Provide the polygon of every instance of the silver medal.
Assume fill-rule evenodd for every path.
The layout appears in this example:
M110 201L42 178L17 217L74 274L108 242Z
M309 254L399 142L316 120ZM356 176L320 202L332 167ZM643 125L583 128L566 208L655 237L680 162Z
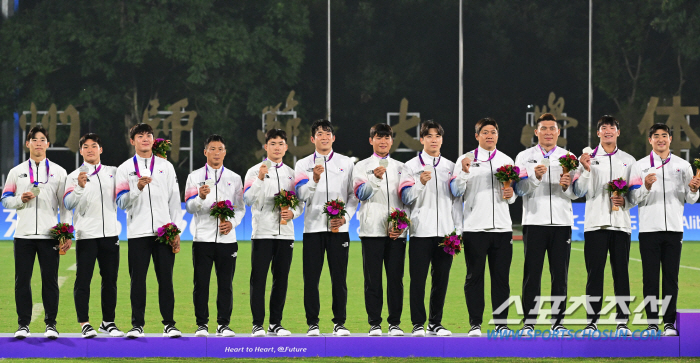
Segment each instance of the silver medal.
M315 165L323 165L324 163L324 159L320 158L316 158L314 162L315 162Z
M541 162L541 165L545 165L543 166L548 167L550 166L550 160L548 158L544 158Z
M386 168L388 166L389 162L387 159L380 159L379 161L379 165L382 167Z
M213 187L216 183L214 179L207 179L204 184L210 187Z
M475 159L475 155L474 152L469 152L465 155L465 159L468 159L470 162L474 160Z
M594 150L589 147L585 147L582 151L583 154L590 154L588 155L592 154L593 151Z
M40 188L36 185L31 188L32 195L33 193L35 197L38 197L40 193Z
M433 170L433 168L429 165L425 165L424 167L424 171L427 172L432 172Z
M85 173L89 172L89 168L85 165L84 164L79 167L79 172L81 173Z
M271 161L270 160L266 160L263 162L263 166L264 165L269 169L272 165Z

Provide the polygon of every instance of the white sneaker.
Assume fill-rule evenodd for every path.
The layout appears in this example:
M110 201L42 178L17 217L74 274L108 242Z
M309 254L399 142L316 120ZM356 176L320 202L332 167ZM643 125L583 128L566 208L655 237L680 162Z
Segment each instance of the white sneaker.
M480 325L473 325L468 333L468 337L480 337L482 334L480 327Z
M382 336L382 330L380 325L374 325L372 326L371 326L369 331L368 336Z
M618 323L616 332L617 336L632 336L633 334L626 324L619 324Z
M333 335L338 336L350 336L350 334L351 334L349 330L345 328L343 324L335 324L334 327L333 331Z
M390 325L389 328L389 335L392 336L404 336L404 331L397 325Z
M450 336L452 335L451 331L445 329L442 325L438 324L429 324L427 331L429 335L446 336Z
M23 339L27 337L31 336L31 334L28 326L26 325L20 325L14 335L15 338L19 339Z
M95 331L91 324L87 323L81 327L82 338L92 338L96 336L97 336L97 331Z
M129 338L133 339L143 337L145 337L142 326L134 326L133 328L126 333L126 337Z
M306 335L309 336L320 336L320 330L318 326L319 325L313 324L308 326L310 327L309 328Z
M205 337L209 336L208 329L208 325L206 324L200 324L202 325L198 325L198 329L195 332L195 336L198 337Z
M291 332L283 327L281 324L270 324L268 328L268 335L285 336L291 336Z
M425 337L426 334L423 326L418 324L417 324L413 326L412 335L412 336L417 337Z
M57 339L59 335L58 331L56 329L55 325L51 324L47 324L46 326L46 330L44 334L45 337L54 340L52 339Z
M116 324L113 322L105 322L103 321L100 325L98 329L99 332L103 333L108 334L113 337L121 337L125 336L125 333L117 328Z
M569 337L571 336L570 331L560 324L553 324L550 330L552 336Z
M597 324L593 323L589 323L582 331L582 334L589 336L593 336L596 332L598 332Z
M172 324L168 324L164 326L163 336L166 337L174 338L178 338L182 336L182 333Z
M256 325L254 325L252 329L251 336L254 337L263 337L266 335L265 331L262 326Z
M664 331L663 335L666 336L678 336L678 332L674 325L674 324L667 323L665 324L664 325Z
M216 336L223 337L235 337L235 332L227 325L218 325L217 330Z

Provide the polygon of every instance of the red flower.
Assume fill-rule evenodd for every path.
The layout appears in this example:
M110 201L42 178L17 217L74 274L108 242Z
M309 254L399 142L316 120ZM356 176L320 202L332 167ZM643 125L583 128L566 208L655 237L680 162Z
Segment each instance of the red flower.
M62 231L60 232L65 232L63 233L67 232L67 228L66 226L62 226L60 230Z

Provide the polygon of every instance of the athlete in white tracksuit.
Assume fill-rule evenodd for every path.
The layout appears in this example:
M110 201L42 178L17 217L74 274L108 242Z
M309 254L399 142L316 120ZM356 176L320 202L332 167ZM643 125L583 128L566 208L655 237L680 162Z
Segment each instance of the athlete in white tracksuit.
M130 338L144 337L143 330L146 301L146 276L152 255L159 286L158 290L160 311L163 319L164 335L170 337L178 337L182 334L175 327L173 316L174 304L173 279L173 266L175 258L173 248L179 248L179 234L170 245L156 242L158 228L168 223L178 224L182 219L182 213L178 183L174 168L170 162L153 154L152 147L154 141L152 128L146 124L137 124L130 131L130 138L137 154L120 165L117 171L117 205L127 212L128 261L131 284L132 329L126 335Z
M409 249L410 295L411 317L413 326L412 335L417 336L425 336L424 326L426 319L426 314L424 302L425 284L430 266L432 265L432 284L430 298L430 314L428 318L428 333L444 336L452 334L441 325L444 304L453 256L439 246L445 236L453 232L461 235L461 198L452 197L449 185L455 164L440 155L440 149L444 132L440 125L433 121L427 121L422 124L420 134L424 150L404 165L399 190L402 201L410 207L411 220Z
M49 134L40 126L36 126L28 132L25 144L30 152L30 159L11 169L7 177L2 195L2 204L5 209L17 210L17 222L14 235L15 285L15 300L19 326L14 336L21 339L30 335L29 326L32 314L32 303L31 280L35 258L37 257L41 268L42 292L42 300L45 313L44 321L46 325L45 336L51 339L59 337L55 326L59 299L58 275L59 259L58 242L49 234L49 230L56 225L59 215L61 223L70 223L72 217L61 201L65 187L66 172L63 168L46 158L46 149L49 145ZM71 240L66 242L64 250L70 248ZM32 188L39 188L38 195L32 192Z
M334 335L348 336L350 333L344 326L346 318L347 292L346 282L349 245L348 223L356 211L358 200L353 192L352 177L354 164L349 157L334 152L331 147L335 137L330 120L317 120L312 125L312 141L316 147L316 152L298 161L295 167L295 189L299 198L306 203L303 241L304 303L308 328L307 335L316 336L320 334L318 324L319 320L320 302L318 284L324 262L324 254L327 253L328 263L332 284ZM326 202L338 199L344 202L347 213L344 218L330 220L323 212ZM333 227L340 228L338 233L331 232Z
M463 198L464 204L462 225L467 271L464 288L471 328L469 332L469 336L480 336L484 306L484 277L487 256L490 271L492 310L496 311L510 296L509 274L512 257L512 222L510 216L509 205L515 202L517 197L514 193L512 187L504 188L503 184L496 179L495 174L499 168L505 165L514 165L513 160L496 148L499 130L496 121L490 118L485 118L478 121L475 127L475 136L480 144L476 149L460 157L456 162L450 186L453 196ZM499 314L494 314L497 332L504 332L507 327L508 308L504 308Z
M359 235L362 243L365 306L370 326L369 336L382 336L381 317L383 304L382 267L386 268L389 334L393 336L403 336L403 331L399 328L403 304L403 282L407 229L401 231L390 231L387 219L394 209L406 211L406 207L400 199L397 192L404 164L388 156L393 142L393 133L391 127L385 124L377 124L371 128L369 141L373 148L373 155L357 163L353 171L353 189L361 204L358 214L360 225Z
M678 278L683 236L683 214L685 203L696 203L699 195L700 178L695 176L689 163L681 158L670 153L671 136L669 128L664 124L654 124L649 131L649 141L653 149L650 155L638 160L632 167L630 174L632 189L629 195L629 202L639 206L639 245L643 271L643 293L645 298L659 299L659 270L662 270L662 286L661 299L670 299L663 315L665 335L676 336L678 332L675 326L676 318L676 305L678 293ZM659 313L650 303L645 306L650 331L658 331Z

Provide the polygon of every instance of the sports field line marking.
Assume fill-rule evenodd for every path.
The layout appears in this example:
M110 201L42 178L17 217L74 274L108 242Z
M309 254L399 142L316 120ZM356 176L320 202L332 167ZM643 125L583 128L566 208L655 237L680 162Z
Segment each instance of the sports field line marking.
M72 271L76 271L77 269L77 263L74 264L67 268L67 270Z
M700 268L689 266L680 265L679 267L693 270L700 271ZM630 257L629 259L634 261L641 262L641 259L638 259ZM574 247L570 248L573 250L580 251L584 251L583 249L573 248ZM609 257L609 254L608 255Z
M42 313L44 311L43 304L44 303L35 303L32 308L32 313L31 322L35 321ZM61 287L67 279L67 277L63 276L59 276L58 279L58 284L59 290Z

